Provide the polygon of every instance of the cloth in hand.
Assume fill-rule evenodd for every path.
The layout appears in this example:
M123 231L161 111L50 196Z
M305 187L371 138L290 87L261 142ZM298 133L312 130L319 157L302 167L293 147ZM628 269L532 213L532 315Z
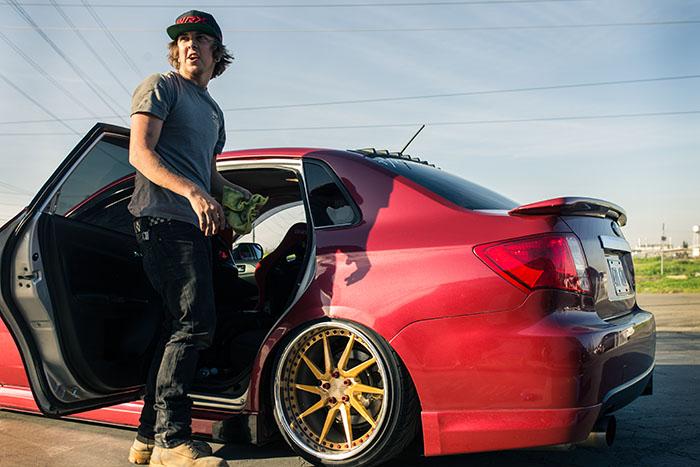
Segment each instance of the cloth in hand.
M243 193L230 187L225 185L223 189L222 204L227 222L237 234L242 235L252 232L253 221L258 217L259 209L267 203L269 198L258 194L253 194L248 200Z

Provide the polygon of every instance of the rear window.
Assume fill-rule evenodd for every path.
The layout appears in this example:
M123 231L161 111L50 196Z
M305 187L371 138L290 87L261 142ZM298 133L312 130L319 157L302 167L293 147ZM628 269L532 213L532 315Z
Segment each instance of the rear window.
M510 210L520 205L514 201L483 187L437 168L418 162L392 158L373 157L369 159L397 174L407 178L449 201L462 207L473 210Z

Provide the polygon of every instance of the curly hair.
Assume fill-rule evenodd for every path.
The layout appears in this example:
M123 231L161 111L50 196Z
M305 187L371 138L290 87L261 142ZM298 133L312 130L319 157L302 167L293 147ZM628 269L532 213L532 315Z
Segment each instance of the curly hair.
M223 44L219 40L215 39L212 45L213 54L215 61L216 61L212 75L212 79L222 74L232 62L234 58ZM179 68L179 52L177 42L177 40L173 40L168 45L168 61L177 71Z

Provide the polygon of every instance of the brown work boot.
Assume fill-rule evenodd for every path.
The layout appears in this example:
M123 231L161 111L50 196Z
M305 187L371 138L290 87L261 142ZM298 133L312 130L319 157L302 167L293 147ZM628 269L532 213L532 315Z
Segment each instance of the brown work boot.
M130 463L144 465L150 463L151 456L154 446L154 440L148 440L144 443L138 439L135 439L130 449L129 455L128 459Z
M162 448L158 446L154 447L150 461L150 466L190 467L227 467L228 464L222 459L211 455L212 451L208 444L190 440L173 448Z
M134 464L144 465L149 464L154 447L154 439L146 439L145 443L136 438L131 446L128 461ZM212 449L206 442L195 440L193 442L200 451L204 452L207 456L212 454Z

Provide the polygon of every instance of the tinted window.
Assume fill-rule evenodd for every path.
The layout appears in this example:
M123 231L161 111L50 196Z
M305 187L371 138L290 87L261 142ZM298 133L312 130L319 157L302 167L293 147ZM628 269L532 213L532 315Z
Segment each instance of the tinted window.
M109 229L119 231L126 234L133 234L133 215L128 211L128 207L133 191L133 176L117 184L111 186L76 209L72 211L66 216L77 220Z
M128 163L128 141L115 138L103 138L89 151L68 177L61 187L56 205L55 214L66 215L103 188L128 174L134 173L134 168Z
M304 165L305 180L309 194L310 208L315 227L321 227L353 224L357 218L357 212L352 203L339 186L337 180L323 164L306 161Z
M373 157L371 160L381 165L396 174L407 178L451 202L468 209L479 210L508 210L518 207L517 203L501 195L462 178L431 166L417 162L393 158Z
M83 158L70 174L62 185L56 199L54 213L103 227L127 233L133 233L131 226L132 217L126 208L133 189L133 178L128 176L134 173L134 168L128 163L128 139L105 135Z

